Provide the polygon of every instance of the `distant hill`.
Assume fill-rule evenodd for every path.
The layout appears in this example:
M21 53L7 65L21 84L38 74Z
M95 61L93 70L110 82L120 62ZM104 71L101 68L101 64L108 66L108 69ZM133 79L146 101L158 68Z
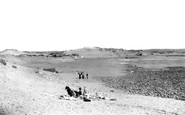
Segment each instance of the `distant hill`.
M15 56L19 55L26 54L25 52L19 51L15 49L7 49L1 52L0 53L2 55L15 55Z
M74 54L78 54L81 58L103 58L114 57L118 57L118 55L111 51L109 51L99 48L82 48L80 49L72 50L64 52L68 55Z
M7 49L1 52L0 53L2 55L12 55L19 56L17 55L26 56L39 56L56 57L62 57L67 56L75 58L73 59L86 58L127 58L125 59L137 58L143 56L148 56L152 55L159 56L185 56L185 49L156 49L138 50L128 50L124 49L108 48L99 48L101 47L87 48L86 47L84 48L77 49L65 51L51 51L37 52L19 51L15 49Z

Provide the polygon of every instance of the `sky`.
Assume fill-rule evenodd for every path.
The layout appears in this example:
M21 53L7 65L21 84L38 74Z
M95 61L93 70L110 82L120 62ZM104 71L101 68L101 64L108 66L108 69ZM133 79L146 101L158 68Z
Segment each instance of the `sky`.
M9 49L17 49L21 51L45 51L58 50L56 51L75 49L86 47L118 48L129 49L150 49L157 48L161 49L166 48L185 48L185 0L0 0L0 50Z

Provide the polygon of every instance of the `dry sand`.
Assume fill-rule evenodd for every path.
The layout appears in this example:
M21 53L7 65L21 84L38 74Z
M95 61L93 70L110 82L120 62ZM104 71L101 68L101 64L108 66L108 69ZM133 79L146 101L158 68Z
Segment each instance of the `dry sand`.
M85 80L78 80L75 73L52 73L40 70L37 70L19 65L8 61L6 66L0 63L0 115L106 115L167 115L185 115L185 102L171 99L162 98L145 96L137 95L130 95L118 90L109 88L104 86L104 85L91 79ZM118 101L102 100L96 100L89 102L85 102L79 99L69 100L59 99L59 95L65 95L67 94L64 89L66 85L76 89L80 87L86 86L89 94L93 94L97 93L105 96L111 98L116 98ZM13 68L12 65L16 65L17 69ZM39 73L35 73L35 71L39 71ZM114 92L109 91L114 90Z
M1 55L12 55L17 56L23 54L27 54L25 52L16 50L17 49L7 49L5 50L0 52Z

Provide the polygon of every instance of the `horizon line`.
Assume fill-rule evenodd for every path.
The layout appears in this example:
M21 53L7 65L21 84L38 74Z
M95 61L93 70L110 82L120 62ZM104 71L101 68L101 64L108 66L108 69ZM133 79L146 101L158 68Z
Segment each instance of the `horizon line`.
M69 51L74 50L85 49L89 49L87 48L92 49L98 48L107 49L116 49L131 50L185 50L185 48L145 48L141 49L143 48L139 49L140 48L136 49L132 48L134 49L130 48L130 49L121 48L107 47L99 47L95 46L93 47L84 47L71 49L63 50L36 50L38 51L32 50L22 50L11 48L10 49L8 48L0 51L1 52L8 50L14 50L21 51L25 52L23 51L27 52L25 51L30 52L40 52L55 51Z

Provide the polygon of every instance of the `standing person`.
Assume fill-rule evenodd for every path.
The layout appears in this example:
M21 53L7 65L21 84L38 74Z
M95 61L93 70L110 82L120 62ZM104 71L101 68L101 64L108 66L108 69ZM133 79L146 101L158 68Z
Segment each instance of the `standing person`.
M81 74L78 70L77 75L78 73L78 78L81 79Z
M81 73L77 73L79 74L79 79L81 79Z
M86 78L84 76L84 72L82 72L81 75L82 75L82 79Z
M88 80L88 73L86 73L86 77Z

